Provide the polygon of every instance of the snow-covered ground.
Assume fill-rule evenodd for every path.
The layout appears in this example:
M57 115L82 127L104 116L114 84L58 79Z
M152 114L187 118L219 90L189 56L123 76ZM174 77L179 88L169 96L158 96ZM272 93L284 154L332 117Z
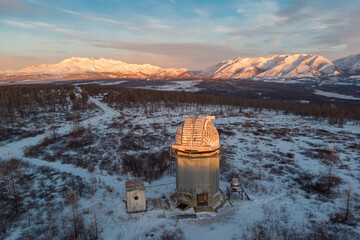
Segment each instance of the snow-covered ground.
M169 81L165 82L160 86L150 86L152 85L144 86L140 86L135 88L148 89L156 90L171 91L178 91L193 92L197 92L201 90L202 89L196 86L204 80L187 80L185 81Z
M328 92L316 89L314 92L314 94L323 96L331 98L345 99L348 100L360 100L360 98L348 95L340 94L332 92Z
M154 239L159 238L165 230L181 229L187 239L251 239L256 233L261 240L260 229L274 237L293 239L295 233L309 238L314 230L325 224L330 234L336 230L350 240L360 236L360 227L358 223L350 227L346 224L332 223L329 219L335 212L341 212L344 205L344 191L350 187L352 192L351 207L355 221L359 221L360 157L360 126L355 122L350 121L341 127L330 125L324 120L315 120L310 117L301 117L273 111L256 112L252 109L240 109L228 106L192 105L182 105L176 108L167 107L163 105L151 106L151 104L132 108L106 105L98 97L88 99L102 109L100 114L84 120L79 124L85 127L90 126L95 139L87 148L61 150L63 154L86 159L88 165L95 163L94 171L68 164L62 164L60 158L53 161L46 161L43 155L34 158L24 156L24 147L35 144L51 134L50 130L34 137L22 139L0 146L0 155L6 160L8 155L19 158L33 166L46 166L57 171L77 176L90 185L95 183L97 189L91 198L81 197L78 205L88 220L93 218L86 210L95 205L102 239L147 239L146 234L154 233ZM126 153L134 155L160 151L167 148L173 141L177 127L183 120L182 115L199 113L215 115L213 122L219 131L222 145L224 151L221 162L221 178L220 187L224 192L228 185L227 180L232 177L238 177L242 185L252 200L243 202L235 195L232 199L233 206L227 203L215 213L198 213L196 219L178 219L178 215L195 213L192 209L183 212L175 208L171 212L160 209L127 215L124 202L125 198L125 181L134 178L131 174L112 173L100 167L101 163L112 164L117 161L121 162L122 154ZM169 197L175 190L175 175L168 171L159 179L147 184L147 198ZM329 166L324 159L333 147L339 160L332 166L332 175L342 180L333 185L330 190L324 193L319 190L322 179L328 176ZM15 239L30 229L25 216L19 224L15 224L6 238ZM130 136L135 136L142 146L139 150L128 150L118 147ZM58 135L64 136L72 130L72 123L64 123L57 131ZM61 149L63 142L59 141L42 149L51 154L57 149ZM61 210L69 213L71 209L68 205ZM95 151L100 152L92 158L88 157ZM109 157L110 163L104 161Z
M78 83L73 84L76 85L83 85L92 84L107 85L115 85L127 82L126 80L122 80L118 81L110 80L112 81L90 81Z

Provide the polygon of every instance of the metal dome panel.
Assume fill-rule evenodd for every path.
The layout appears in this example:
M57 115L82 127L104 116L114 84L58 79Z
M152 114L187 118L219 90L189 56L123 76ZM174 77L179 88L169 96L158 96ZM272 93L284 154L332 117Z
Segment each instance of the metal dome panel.
M175 139L175 143L172 147L172 149L185 152L206 152L218 150L220 146L219 143L219 135L215 127L210 120L216 118L213 116L208 116L200 115L194 119L194 116L183 116L187 118L184 123L178 128Z

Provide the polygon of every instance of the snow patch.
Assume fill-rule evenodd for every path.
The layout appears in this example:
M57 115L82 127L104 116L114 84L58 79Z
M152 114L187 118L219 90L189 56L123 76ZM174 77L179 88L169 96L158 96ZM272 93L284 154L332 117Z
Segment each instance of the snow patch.
M335 98L349 100L360 100L360 98L348 95L341 94L330 92L328 92L316 89L314 92L314 94L323 96L331 98Z

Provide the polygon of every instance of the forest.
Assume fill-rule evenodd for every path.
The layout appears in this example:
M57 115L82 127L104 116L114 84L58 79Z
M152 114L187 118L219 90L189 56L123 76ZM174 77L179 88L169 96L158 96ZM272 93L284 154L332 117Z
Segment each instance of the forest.
M327 118L330 124L337 124L341 125L347 120L360 120L360 104L339 104L333 103L329 104L325 103L303 103L268 100L200 94L194 93L167 91L162 91L120 87L116 86L105 86L88 84L81 87L85 90L81 92L82 99L74 102L73 111L83 107L89 94L96 95L100 93L107 93L103 100L109 103L115 103L120 106L137 106L140 104L155 103L163 103L174 108L181 104L203 105L212 104L210 105L237 106L240 112L242 108L253 108L259 111L266 109L296 114L302 116L313 116L316 118ZM0 86L0 111L1 121L5 123L17 118L25 117L34 112L39 107L49 112L54 112L56 106L60 106L63 111L68 111L67 106L66 94L70 94L70 100L74 100L74 86L65 84L58 85L44 84L32 84L30 85L10 85Z
M302 116L313 116L317 119L322 118L328 119L329 123L342 125L347 120L360 120L360 104L352 104L320 103L301 103L289 101L283 101L265 100L246 98L224 96L210 95L183 92L163 91L116 87L118 86L109 86L91 85L90 84L82 86L90 95L106 92L107 94L103 99L108 103L115 103L120 106L124 105L128 106L149 103L163 103L168 106L175 108L180 104L204 105L237 106L240 112L242 108L253 108L260 112L264 109L279 111L281 111L286 114L290 113Z

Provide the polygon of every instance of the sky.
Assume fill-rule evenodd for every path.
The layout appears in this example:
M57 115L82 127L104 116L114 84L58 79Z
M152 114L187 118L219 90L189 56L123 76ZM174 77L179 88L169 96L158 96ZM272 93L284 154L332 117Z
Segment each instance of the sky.
M332 60L354 54L360 54L360 0L316 0L312 1L266 0L259 1L253 0L245 1L185 0L37 0L0 0L0 70L16 69L44 63L56 63L71 57L105 58L140 64L148 63L166 68L176 68L183 67L193 70L200 70L224 60L240 57L263 57L276 54L289 54L302 53L317 54Z

